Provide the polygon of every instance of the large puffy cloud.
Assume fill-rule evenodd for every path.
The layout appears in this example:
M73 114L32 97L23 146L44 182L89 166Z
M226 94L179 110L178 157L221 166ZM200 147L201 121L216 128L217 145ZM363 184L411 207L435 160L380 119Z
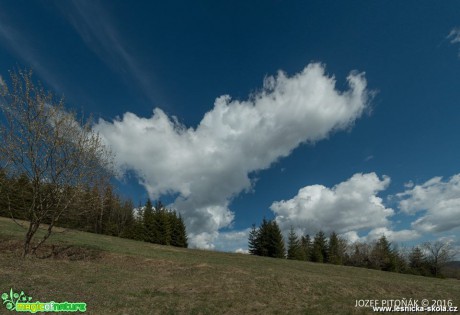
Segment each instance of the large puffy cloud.
M415 186L402 193L396 195L400 200L399 207L402 212L411 215L421 213L422 215L412 223L412 227L417 230L423 232L445 232L460 227L460 174L452 176L448 181L443 181L441 177L435 177L420 185Z
M376 195L381 191L385 190L390 182L390 178L384 175L381 180L375 173L363 174L359 173L354 175L349 179L330 188L320 185L312 185L301 188L293 199L274 202L271 206L271 210L276 214L276 219L282 230L286 231L292 226L305 233L313 234L321 230L327 233L334 231L353 241L359 239L357 231L386 227L390 224L388 218L394 214L393 209L385 207L381 199ZM380 229L381 232L389 231Z
M366 80L362 74L352 73L348 76L349 91L336 91L334 77L327 76L322 65L315 63L308 66L301 72L290 78L280 71L276 77L268 77L264 82L263 89L245 101L232 100L227 94L216 99L213 109L208 112L196 128L188 128L180 124L175 117L170 118L159 108L155 109L152 118L143 118L128 112L120 119L111 122L100 120L95 128L112 148L117 155L117 162L121 170L134 170L152 198L165 194L179 194L173 206L180 211L185 219L192 246L211 248L220 228L229 226L235 217L228 207L232 197L253 187L249 176L251 172L268 168L275 161L290 154L293 149L305 142L313 142L326 138L333 131L349 128L366 108L369 93L366 89Z

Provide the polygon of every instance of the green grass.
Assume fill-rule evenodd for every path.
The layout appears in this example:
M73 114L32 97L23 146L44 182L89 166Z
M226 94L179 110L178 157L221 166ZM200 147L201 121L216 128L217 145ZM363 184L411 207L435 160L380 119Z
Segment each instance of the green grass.
M49 244L54 244L60 248L73 247L54 258L41 259L35 258L22 259L20 245L25 232L18 226L5 218L0 218L0 294L12 288L17 291L23 290L26 294L33 297L33 301L87 302L88 314L363 314L372 313L370 309L354 308L356 299L452 299L455 306L460 306L460 281L451 279L438 279L384 272L359 268L302 262L209 251L174 248L100 235L69 230L54 234L40 254L44 255L51 250ZM0 313L7 310L0 305Z

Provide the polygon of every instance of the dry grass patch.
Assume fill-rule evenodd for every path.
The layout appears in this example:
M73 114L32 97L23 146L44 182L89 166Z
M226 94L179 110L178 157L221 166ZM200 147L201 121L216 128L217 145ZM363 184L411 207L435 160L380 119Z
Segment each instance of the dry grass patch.
M82 301L88 304L88 314L368 314L368 310L354 308L356 299L382 299L407 298L452 299L455 305L460 306L460 282L455 280L445 280L406 275L349 267L327 265L207 251L179 249L81 232L71 231L57 235L43 250L43 254L56 252L47 259L20 259L21 232L0 217L0 291L6 291L11 287L25 292L36 300L45 301Z

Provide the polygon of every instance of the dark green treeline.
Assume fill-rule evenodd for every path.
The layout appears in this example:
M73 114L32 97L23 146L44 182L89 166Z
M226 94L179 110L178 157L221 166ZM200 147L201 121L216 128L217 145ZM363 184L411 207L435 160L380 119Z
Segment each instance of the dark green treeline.
M405 251L399 250L383 235L376 241L367 243L363 242L357 242L350 244L334 232L327 236L323 231L319 231L313 238L307 234L299 237L292 226L286 243L288 248L285 251L285 242L277 222L264 219L258 229L254 224L249 234L248 245L249 253L254 255L322 263L360 267L385 271L404 273L426 276L443 277L441 270L450 262L446 244L434 244L426 243ZM428 250L434 248L438 251Z
M71 196L76 201L70 205L57 220L57 226L95 233L139 240L158 244L182 247L188 247L186 228L182 217L175 212L167 209L158 201L154 207L149 199L145 206L135 209L131 200L125 200L115 193L111 185L96 186L83 188L65 187L66 195ZM34 205L32 198L32 187L27 177L23 175L16 178L10 178L0 168L0 216L29 221L36 211L30 208ZM52 219L46 215L41 219L41 223L48 224ZM53 191L50 186L44 185L43 189ZM50 216L54 213L50 210Z

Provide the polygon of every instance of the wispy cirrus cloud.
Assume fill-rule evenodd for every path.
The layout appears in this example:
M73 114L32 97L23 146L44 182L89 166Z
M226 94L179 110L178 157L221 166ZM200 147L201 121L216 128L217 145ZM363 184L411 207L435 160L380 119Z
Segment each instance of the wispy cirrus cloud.
M108 12L97 1L67 1L58 3L61 11L80 36L89 49L93 51L109 68L127 81L134 81L136 86L138 86L149 101L154 102L155 98L151 75L143 70L142 66L129 50L128 46L115 26Z
M449 39L452 44L460 43L460 28L453 28L449 34L448 33L447 39Z
M62 93L64 87L60 84L61 80L50 69L50 65L51 63L46 54L42 52L36 41L31 40L33 35L20 29L13 20L6 13L0 10L0 45L2 45L13 55L18 56L21 61L38 73L42 78L58 92Z
M460 43L460 27L455 27L457 28L453 28L447 36L448 41L449 39L451 44L456 44ZM460 56L460 50L459 52L459 58Z

